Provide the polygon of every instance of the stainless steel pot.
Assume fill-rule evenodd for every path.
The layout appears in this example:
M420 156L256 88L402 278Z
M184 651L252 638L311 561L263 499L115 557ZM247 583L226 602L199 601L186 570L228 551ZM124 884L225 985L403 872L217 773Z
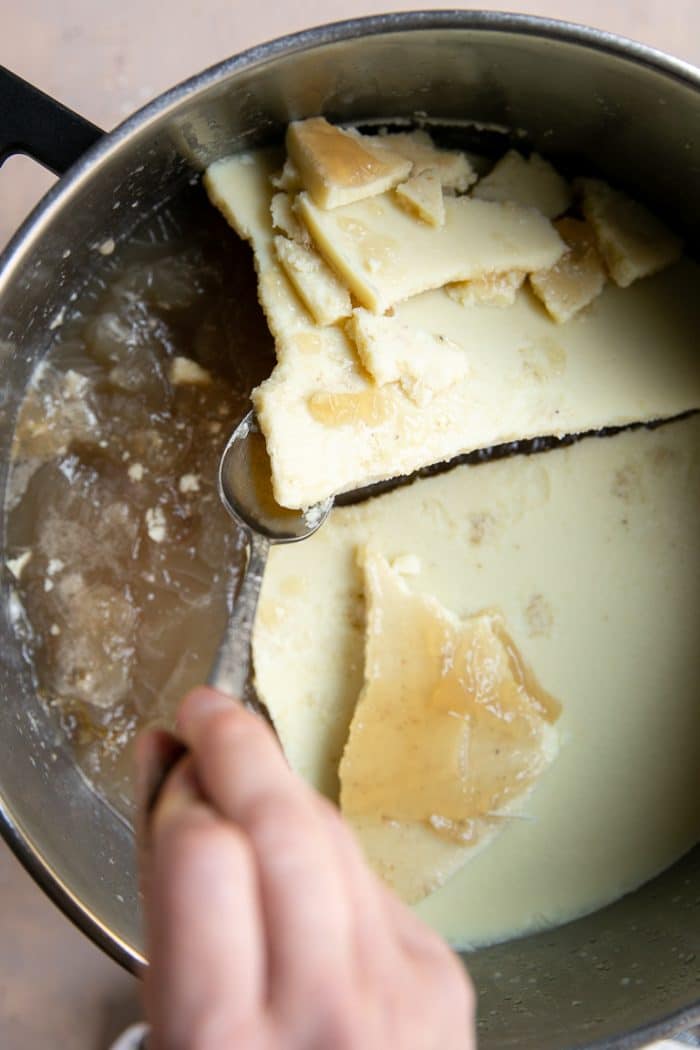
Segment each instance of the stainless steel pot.
M96 264L89 246L109 235L124 239L142 215L178 193L201 167L225 154L277 138L288 120L322 111L335 120L429 116L509 128L523 141L577 172L595 170L624 185L681 228L695 245L700 238L700 74L689 66L608 34L539 19L471 11L390 15L320 28L270 43L224 62L166 93L103 138L98 130L6 74L0 82L0 155L23 150L60 172L76 161L17 234L0 261L0 492L4 487L15 415L25 386L50 337L48 322ZM476 952L465 959L480 991L481 1047L490 1048L632 1047L700 1022L700 851L695 851L651 884L594 915L552 931ZM0 613L0 822L3 835L33 876L84 932L127 967L137 971L143 962L132 831L85 783L36 697L12 616L9 574L3 571Z

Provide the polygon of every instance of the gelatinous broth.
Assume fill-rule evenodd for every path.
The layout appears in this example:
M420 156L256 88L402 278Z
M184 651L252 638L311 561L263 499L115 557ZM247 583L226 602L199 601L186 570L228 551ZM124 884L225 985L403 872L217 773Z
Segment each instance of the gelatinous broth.
M216 488L217 460L234 425L249 408L248 393L273 367L271 340L257 303L250 255L195 187L178 206L147 221L114 255L96 254L96 274L62 322L47 334L48 353L35 375L19 416L8 492L7 556L30 627L28 646L41 696L55 710L87 776L125 814L131 809L131 741L140 726L169 723L178 700L187 689L205 679L225 619L227 598L236 583L244 539L220 504ZM193 359L201 368L195 370L178 358Z

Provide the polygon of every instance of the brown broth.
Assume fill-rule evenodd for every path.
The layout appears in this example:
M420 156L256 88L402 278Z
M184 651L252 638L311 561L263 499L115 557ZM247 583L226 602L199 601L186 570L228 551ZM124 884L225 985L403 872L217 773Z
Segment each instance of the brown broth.
M241 564L243 537L220 504L216 488L217 461L230 432L249 407L249 391L272 370L272 342L258 306L251 256L196 189L177 207L153 217L107 260L100 256L99 275L85 289L55 335L19 412L8 491L7 561L30 552L16 584L31 627L29 650L40 696L56 711L80 765L95 786L125 814L132 808L132 741L139 727L170 724L180 696L205 678L225 621L227 603ZM210 374L209 382L183 383L170 379L175 357L191 358Z

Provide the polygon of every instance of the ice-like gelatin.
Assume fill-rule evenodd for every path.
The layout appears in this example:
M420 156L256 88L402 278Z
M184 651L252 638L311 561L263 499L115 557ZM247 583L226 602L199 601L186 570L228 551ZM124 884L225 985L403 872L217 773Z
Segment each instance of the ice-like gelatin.
M250 256L200 196L187 201L187 229L161 215L136 235L125 251L114 253L54 334L54 340L34 378L18 419L8 491L8 559L18 576L16 586L31 626L30 648L38 687L46 703L54 707L83 767L96 786L123 811L130 810L131 741L139 726L169 723L181 694L205 677L224 623L227 601L243 552L242 537L220 504L216 488L217 460L232 429L248 407L248 392L271 368L270 337L257 309Z

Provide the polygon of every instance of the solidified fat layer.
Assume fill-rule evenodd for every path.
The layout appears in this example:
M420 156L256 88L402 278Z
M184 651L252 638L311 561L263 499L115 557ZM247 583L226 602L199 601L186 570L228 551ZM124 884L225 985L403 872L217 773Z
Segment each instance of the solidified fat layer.
M521 438L572 433L676 415L700 405L700 363L695 352L695 334L700 324L700 305L695 295L698 267L687 261L625 291L609 285L586 314L557 329L530 295L521 292L514 306L504 311L461 306L440 290L415 298L396 309L398 322L446 337L463 349L470 370L466 378L436 394L427 405L417 406L394 386L386 386L387 409L379 425L323 425L311 416L307 402L319 390L360 394L372 386L358 365L354 348L340 333L315 342L311 360L300 348L310 346L305 337L292 355L287 341L285 363L255 392L254 399L273 460L277 500L288 506L310 505L335 492L411 471L474 449Z
M571 218L563 218L555 224L568 249L564 256L550 269L529 275L533 290L556 322L565 323L596 299L602 291L606 281L606 274L602 259L596 247L593 231L587 223Z
M549 221L536 211L509 203L494 203L463 197L445 198L445 223L438 227L418 222L399 205L392 194L385 194L329 211L318 208L307 194L301 193L297 200L297 208L318 249L362 305L378 314L409 298L452 282L472 279L486 274L515 269L528 272L552 266L563 253L564 245Z
M411 553L419 571L410 577L411 590L433 596L462 618L494 605L502 612L518 648L541 682L562 702L560 754L527 804L527 816L509 818L501 834L419 907L420 914L457 945L487 943L564 922L611 901L667 867L700 837L700 794L697 789L698 689L700 674L700 416L650 430L642 429L605 439L590 438L566 449L457 469L352 507L336 508L322 530L302 544L271 551L253 639L256 687L269 707L290 765L332 798L338 795L337 770L364 677L365 613L362 576L354 551L368 539L396 568ZM431 870L441 883L464 861L452 846L425 830L396 827L388 868L418 849L416 872ZM377 840L384 828L362 827L359 835L378 858ZM400 892L421 890L409 874Z
M469 365L465 354L457 345L442 337L415 327L405 325L396 317L378 317L362 309L357 309L345 328L351 336L363 365L379 385L398 382L408 397L418 405L426 404L439 392L463 379L469 373Z
M694 348L700 323L700 302L697 297L698 267L687 260L625 291L610 285L586 313L557 328L530 294L522 291L511 309L491 310L456 303L442 290L427 292L395 307L398 322L450 339L466 353L469 376L433 397L428 405L417 406L394 384L382 388L385 401L378 425L352 425L352 413L345 412L345 424L328 425L313 416L309 402L320 392L364 397L376 387L363 368L351 341L339 327L317 328L296 295L274 255L269 174L280 167L280 154L262 153L254 166L235 157L214 164L206 176L207 191L235 228L254 248L259 278L259 296L277 345L278 367L253 395L271 457L276 500L287 507L306 507L336 492L411 471L477 448L525 437L555 435L676 415L700 405L700 362ZM411 226L420 225L408 216L403 216Z
M634 282L661 270L680 258L682 251L682 241L644 206L600 180L583 178L576 181L576 188L581 193L583 214L595 232L597 245L612 279L621 287L627 287Z
M329 123L321 116L291 123L287 131L286 142L289 157L299 173L302 181L320 207L332 209L386 191L409 175L412 165L409 160L388 150L380 154L367 148L361 136L352 134Z
M492 201L512 201L535 208L549 218L555 218L567 210L572 202L573 196L568 183L551 164L535 152L528 159L512 149L497 162L491 172L479 181L473 191L474 197Z
M301 299L305 304L314 321L321 326L330 325L350 315L352 311L352 305L348 291L323 260L311 247L286 237L276 236L274 242L276 256Z
M361 834L374 825L373 839L363 839L370 861L394 888L401 888L406 899L415 901L438 885L444 865L429 853L422 865L397 850L396 821L406 834L410 825L423 825L437 838L446 839L463 860L504 826L504 814L519 813L529 793L557 753L557 734L552 724L561 710L524 665L499 613L488 611L460 620L431 596L412 591L375 549L362 552L366 617L365 679L340 765L341 810Z
M444 189L464 193L477 179L477 175L466 155L459 151L447 150L436 147L429 133L422 128L408 132L395 132L370 136L362 136L363 143L370 149L377 152L381 155L388 151L397 153L413 163L412 175L419 175L428 170L435 171Z
M518 292L524 283L527 275L520 271L506 271L501 273L487 275L470 281L451 284L446 287L447 294L456 301L466 305L479 305L494 306L503 308L511 306L515 303Z
M445 221L445 208L442 188L438 175L435 171L428 169L396 187L395 194L400 204L423 221L433 226L443 226Z

